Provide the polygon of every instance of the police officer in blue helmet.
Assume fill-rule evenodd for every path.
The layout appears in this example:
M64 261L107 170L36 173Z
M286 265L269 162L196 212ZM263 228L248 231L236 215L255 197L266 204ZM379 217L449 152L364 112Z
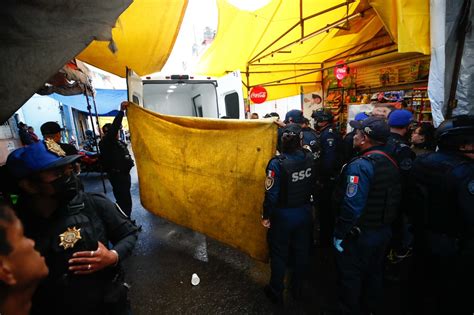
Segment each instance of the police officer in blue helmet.
M353 130L345 135L343 139L343 152L344 157L343 158L343 162L346 163L356 156L356 151L353 146L353 138L355 134L356 130L354 128ZM364 112L359 112L361 113L356 114L354 120L357 121L362 121L370 116Z
M316 193L315 193L319 211L320 231L320 242L322 247L331 248L331 242L334 225L334 209L332 209L332 203L331 199L334 189L335 181L340 171L342 165L343 153L342 139L339 133L333 124L333 115L330 109L321 108L313 111L312 116L315 122L314 126L318 135L318 153L317 166L318 183Z
M262 225L269 229L268 236L270 251L271 276L270 283L265 288L266 295L273 302L279 304L283 303L284 279L287 265L290 259L294 262L291 289L293 296L297 299L301 294L301 283L308 269L312 220L311 207L311 197L315 175L313 159L311 152L302 149L303 134L300 126L291 122L282 129L281 140L281 154L272 158L266 167L265 196L263 206Z
M339 279L339 286L338 290L340 310L344 314L382 314L380 310L382 302L383 281L383 264L386 248L391 236L391 225L397 213L401 195L401 187L400 176L397 164L391 156L385 151L385 144L389 136L389 128L384 119L377 117L370 117L362 121L351 121L350 125L357 130L354 136L354 147L358 150L359 155L343 167L334 196L337 212L333 243L336 252L336 262Z
M412 169L413 195L413 210L415 233L415 245L414 249L415 275L420 276L414 289L418 296L417 300L422 301L427 294L433 308L428 310L420 308L415 310L415 314L474 314L474 301L471 288L474 281L474 122L474 115L461 115L445 121L439 126L435 134L439 151L418 157L415 161Z
M409 228L410 223L405 210L409 208L409 202L407 199L408 193L409 177L409 173L416 155L411 148L409 141L409 128L413 120L413 115L410 111L403 109L399 109L391 112L388 117L388 124L390 127L390 136L387 142L387 149L397 162L402 176L402 197L399 214L393 225L393 238L390 246L391 249L388 257L391 262L397 264L402 260L410 256L412 246L413 238ZM398 277L398 271L393 270L395 274L392 276Z
M44 256L50 272L48 276L41 284L33 297L31 314L49 314L53 315L66 314L88 314L92 315L113 314L129 314L129 305L127 297L127 287L123 280L122 262L131 252L136 242L138 229L120 209L103 195L87 193L80 189L80 183L74 172L71 164L78 159L80 155L67 156L58 144L50 139L15 150L8 156L6 167L20 189L18 201L15 208L24 226L25 234L36 242L36 248Z

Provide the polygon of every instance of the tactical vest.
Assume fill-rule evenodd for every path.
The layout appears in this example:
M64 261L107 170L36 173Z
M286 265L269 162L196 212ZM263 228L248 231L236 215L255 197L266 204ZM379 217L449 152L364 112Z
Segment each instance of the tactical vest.
M400 173L396 165L396 162L392 160L381 151L368 151L362 156L354 158L344 166L342 174L339 178L339 182L333 194L333 207L339 211L341 207L341 202L345 198L347 175L344 171L347 165L358 159L366 159L371 163L374 169L374 174L370 183L370 190L367 199L366 205L357 223L362 228L367 228L371 229L380 227L392 223L396 217L401 196L401 190Z
M415 205L423 216L418 222L422 227L435 233L445 234L452 237L460 237L463 233L463 215L459 209L457 200L458 196L453 178L450 174L453 169L467 162L463 159L455 156L443 156L439 158L439 153L431 153L416 161L413 170L413 174L416 185L414 196Z
M303 151L305 155L304 160L291 160L286 158L284 154L278 156L281 172L281 187L278 207L282 208L291 207L289 208L299 207L310 203L315 175L314 162L312 154L309 152Z
M396 164L388 155L384 155L382 151L368 151L361 157L371 162L374 168L374 174L371 180L369 193L367 199L366 206L363 211L358 223L361 228L377 228L386 225L391 224L396 218L401 196L401 184L400 173Z

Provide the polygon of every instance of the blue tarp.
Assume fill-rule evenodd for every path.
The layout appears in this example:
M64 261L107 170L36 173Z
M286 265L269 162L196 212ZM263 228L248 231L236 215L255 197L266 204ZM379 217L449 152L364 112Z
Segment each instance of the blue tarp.
M114 116L117 112L120 107L120 103L127 100L127 90L98 89L96 89L96 96L95 96L98 114L102 116ZM83 95L65 96L54 93L48 96L60 102L78 110L84 112L88 113L86 97ZM89 96L90 104L92 107L92 113L96 114L95 113L92 98Z

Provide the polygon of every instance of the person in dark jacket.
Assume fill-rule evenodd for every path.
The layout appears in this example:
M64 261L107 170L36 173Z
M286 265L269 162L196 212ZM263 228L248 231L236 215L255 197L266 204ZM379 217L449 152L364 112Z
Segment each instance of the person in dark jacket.
M268 229L268 240L270 248L271 277L269 285L265 287L265 294L275 303L283 303L284 280L286 268L291 258L293 265L293 273L291 287L291 292L295 298L299 298L301 294L301 285L309 265L309 258L312 220L311 207L311 195L313 191L314 173L314 166L312 154L302 148L303 133L299 125L291 123L282 128L281 143L281 154L272 158L269 162L266 169L267 177L265 183L265 197L263 205L262 225Z
M318 206L318 210L320 226L320 242L322 247L331 248L331 242L334 226L334 210L332 207L332 202L331 197L333 193L336 178L339 174L342 165L343 153L342 139L339 133L335 128L333 124L333 114L329 109L321 108L313 111L312 116L315 122L314 126L318 135L318 147L319 149L317 161L317 180L318 184L315 198Z
M413 274L416 280L411 296L416 296L415 307L411 314L474 314L474 304L471 287L474 280L474 124L474 115L461 115L445 121L439 126L435 134L439 151L419 156L415 161L411 171L412 179L411 198L415 240L414 245L414 255L415 269Z
M40 139L39 138L36 134L33 127L31 126L30 125L27 129L27 130L31 137L34 143L35 142L39 142Z
M390 136L386 144L388 152L397 162L402 177L402 199L400 205L399 217L395 220L393 228L393 238L391 244L391 249L388 257L391 262L397 263L411 255L412 251L412 243L413 237L410 231L410 223L406 211L409 207L409 202L407 198L408 194L408 187L410 179L409 173L416 155L412 150L408 141L409 129L413 119L413 114L407 110L402 109L392 111L388 118L388 124L390 127Z
M131 216L132 208L132 200L130 191L131 185L130 169L135 165L128 148L127 144L119 139L119 133L124 115L124 112L130 104L127 102L121 102L121 110L119 111L112 124L105 124L102 129L105 134L99 144L101 155L101 159L104 170L107 174L113 188L113 192L117 203L124 212L129 216Z
M129 305L127 297L128 285L124 283L122 261L131 254L137 239L138 229L123 212L103 195L86 193L81 190L79 181L73 171L72 164L80 155L67 156L57 143L50 139L14 151L8 156L6 165L20 188L20 196L15 208L24 226L25 234L36 242L37 249L45 258L50 271L48 276L40 285L33 298L31 315L47 314L56 315L63 314L92 315L115 314L129 314Z
M333 244L336 250L336 260L339 279L338 286L339 303L341 314L381 314L383 284L383 262L386 248L391 237L391 224L397 215L401 194L401 186L400 175L397 164L394 160L386 151L384 146L389 136L389 127L382 118L370 117L360 122L351 120L350 125L357 130L354 139L354 146L359 152L358 156L345 165L340 177L335 194L335 203L337 207L337 217L334 233Z
M18 125L18 131L21 142L24 146L34 143L34 142L31 136L28 132L27 127L28 129L28 126L22 122L19 122Z

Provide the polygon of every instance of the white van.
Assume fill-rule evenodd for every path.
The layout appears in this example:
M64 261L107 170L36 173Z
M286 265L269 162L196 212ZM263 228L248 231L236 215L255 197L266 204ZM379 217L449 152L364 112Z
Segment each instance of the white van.
M196 78L188 75L176 75L141 78L128 68L127 71L127 86L129 99L143 107L158 113L169 115L216 118L220 118L224 116L235 119L245 119L245 110L243 98L241 75L239 71L235 71L227 75L217 79L213 79L209 77Z

